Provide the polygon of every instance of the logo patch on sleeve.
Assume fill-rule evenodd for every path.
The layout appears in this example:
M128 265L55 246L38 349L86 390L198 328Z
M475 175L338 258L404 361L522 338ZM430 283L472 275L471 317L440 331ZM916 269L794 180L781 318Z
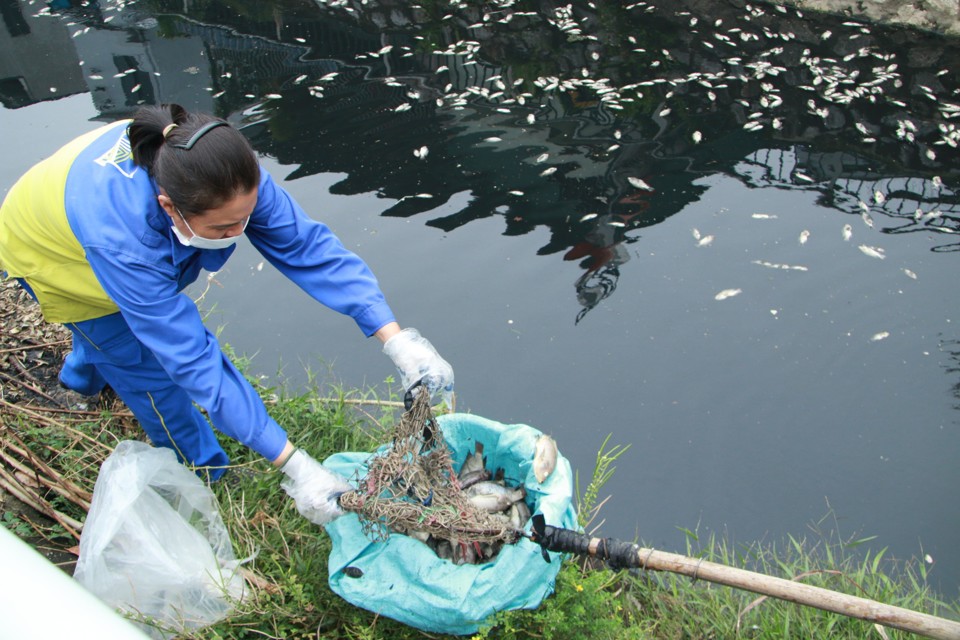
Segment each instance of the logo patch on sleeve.
M127 178L132 178L140 168L133 161L131 148L129 140L124 129L116 143L105 153L94 160L99 165L105 167L109 165L113 167Z

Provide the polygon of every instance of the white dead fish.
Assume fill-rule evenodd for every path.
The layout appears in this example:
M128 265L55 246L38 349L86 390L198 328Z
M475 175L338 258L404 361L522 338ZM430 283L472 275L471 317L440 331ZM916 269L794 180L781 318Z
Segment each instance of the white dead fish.
M692 135L693 142L698 145L702 140L702 133L699 131L694 131Z
M910 278L916 280L918 277L916 273L911 270L907 268L903 268L902 271L903 269L904 274L908 276Z
M418 149L415 149L413 153L418 158L422 160L426 158L429 152L428 146L423 146Z
M451 559L456 565L475 564L477 560L477 552L475 548L472 544L460 540L456 540L451 542L452 546L453 554Z
M531 516L529 508L523 500L513 503L511 506L508 513L508 520L511 527L516 530L521 530L525 525Z
M489 480L491 476L489 471L485 469L481 469L479 470L466 473L461 472L458 477L461 490L465 490L481 482Z
M524 499L526 495L526 491L524 487L511 488L497 482L488 480L484 480L475 483L466 490L468 496L492 494L493 495L504 496L510 500L511 504Z
M866 245L858 245L861 252L868 256L879 259L885 259L884 251L882 248L874 247Z
M556 466L558 458L558 449L555 440L549 436L543 433L537 440L534 453L533 466L534 475L538 482L542 483L554 470Z
M849 224L845 224L842 230L842 236L844 241L849 241L852 236L852 226Z
M725 289L721 291L714 296L715 300L721 301L738 295L743 291L738 288L731 288L729 289Z
M513 503L508 496L501 494L493 494L488 493L469 496L468 500L477 508L490 513L497 513L508 509Z
M697 245L698 247L707 246L713 243L714 237L713 235L707 235L698 239Z
M632 186L636 188L650 191L654 191L653 187L643 180L639 178L633 177L628 177L627 180Z
M890 336L889 332L885 331L881 331L873 335L870 340L875 342L883 340Z
M541 163L545 161L549 158L549 154L548 153L544 153L540 155L539 155L536 160L537 163Z
M806 243L809 239L810 233L808 230L802 230L799 236L799 243L802 245Z
M542 177L548 176L556 172L558 168L554 167L549 167L541 172L539 175Z
M773 219L778 218L776 214L757 213L753 213L751 217L755 219Z
M409 199L414 198L427 199L435 197L431 194L427 193L421 193L419 194L402 196L398 201L399 202Z
M768 261L758 260L754 260L750 263L773 269L802 271L805 272L809 270L806 266L798 265L792 265L781 263L776 263Z
M502 141L502 138L495 136L490 136L492 137L485 138L483 142L487 142L494 143Z
M581 222L585 222L593 219L598 217L598 213L589 213L581 217L579 221Z
M473 472L482 471L485 469L483 452L485 448L481 442L477 441L475 444L475 448L474 452L468 455L461 468L459 473L459 477L463 477L467 474Z

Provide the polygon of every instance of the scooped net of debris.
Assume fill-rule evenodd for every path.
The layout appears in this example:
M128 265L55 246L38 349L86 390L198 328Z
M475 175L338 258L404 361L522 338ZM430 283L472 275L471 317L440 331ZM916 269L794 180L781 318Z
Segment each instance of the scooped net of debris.
M482 445L478 443L459 470L455 470L451 452L431 411L429 393L418 393L409 412L405 412L394 429L391 447L369 460L367 475L359 480L358 490L342 495L339 502L344 509L358 514L365 534L372 539L384 540L392 533L406 534L425 543L440 556L460 564L480 564L494 558L503 545L515 542L531 513L524 500L526 493L524 487L510 487L504 483L501 472L485 469Z

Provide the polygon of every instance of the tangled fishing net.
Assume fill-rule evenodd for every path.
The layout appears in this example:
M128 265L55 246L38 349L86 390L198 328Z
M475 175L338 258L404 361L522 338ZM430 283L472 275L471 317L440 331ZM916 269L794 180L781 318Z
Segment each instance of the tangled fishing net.
M514 542L517 536L515 529L471 503L461 488L457 474L453 468L451 452L432 413L429 393L421 392L416 395L412 407L404 413L394 429L391 447L370 459L366 476L359 479L358 490L341 495L340 504L344 509L358 514L365 534L373 540L385 540L391 532L426 535L444 539L455 539L462 543L477 543Z

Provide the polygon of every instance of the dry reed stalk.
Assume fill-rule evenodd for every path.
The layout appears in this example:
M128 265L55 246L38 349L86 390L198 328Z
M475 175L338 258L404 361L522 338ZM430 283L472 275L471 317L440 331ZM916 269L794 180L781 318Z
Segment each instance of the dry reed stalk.
M50 488L56 490L86 511L89 507L92 497L92 493L82 488L48 465L31 451L21 439L12 433L3 433L0 439L0 456L14 466L22 467L22 464L5 453L8 448L22 460L27 461L35 468L30 470L39 478L38 470L50 478L44 482L51 484Z
M23 503L56 521L72 536L79 541L83 523L54 509L49 503L10 474L0 466L0 486Z
M71 342L71 337L59 340L35 344L24 344L14 347L0 349L0 355L9 353L13 353L30 350L43 349L51 347L63 346Z

